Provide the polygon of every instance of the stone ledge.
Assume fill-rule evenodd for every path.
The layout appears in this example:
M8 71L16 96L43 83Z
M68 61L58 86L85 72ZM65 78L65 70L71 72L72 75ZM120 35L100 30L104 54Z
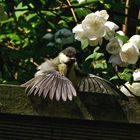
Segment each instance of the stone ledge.
M96 120L102 121L123 122L136 123L140 123L140 105L139 101L135 98L133 97L129 97L129 101L125 101L118 99L116 99L111 96L103 94L83 93L79 93L77 99L76 97L73 101L69 101L65 102L61 101L58 102L54 100L45 99L45 100L37 96L29 96L29 97L25 94L24 89L18 85L10 85L0 84L0 113L6 113L24 115L46 116L49 117L66 118L75 119Z

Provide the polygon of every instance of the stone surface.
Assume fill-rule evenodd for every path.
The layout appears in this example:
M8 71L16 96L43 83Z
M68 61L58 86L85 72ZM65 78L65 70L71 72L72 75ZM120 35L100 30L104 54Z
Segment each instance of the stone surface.
M17 114L24 115L32 115L45 116L61 118L83 119L90 120L112 121L115 122L127 122L140 123L140 100L135 98L136 97L129 97L129 101L125 101L120 99L116 99L116 98L109 95L102 94L88 93L78 93L78 97L77 97L72 101L65 101L67 102L60 101L58 102L54 100L49 100L48 98L44 99L40 97L36 96L27 96L25 92L24 93L24 88L19 86L20 85L5 85L1 84L0 87L0 112L3 113Z

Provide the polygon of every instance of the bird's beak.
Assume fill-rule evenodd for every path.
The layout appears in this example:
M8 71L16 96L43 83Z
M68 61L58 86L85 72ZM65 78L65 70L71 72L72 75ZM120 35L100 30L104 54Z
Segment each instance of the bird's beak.
M70 60L75 62L76 60L76 58L75 57L71 57Z

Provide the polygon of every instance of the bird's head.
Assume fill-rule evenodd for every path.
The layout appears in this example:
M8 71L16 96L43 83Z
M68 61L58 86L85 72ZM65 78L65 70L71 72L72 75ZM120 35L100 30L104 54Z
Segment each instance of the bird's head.
M59 59L60 63L69 64L67 65L72 64L76 61L76 49L72 47L68 47L60 52L58 58L59 56Z

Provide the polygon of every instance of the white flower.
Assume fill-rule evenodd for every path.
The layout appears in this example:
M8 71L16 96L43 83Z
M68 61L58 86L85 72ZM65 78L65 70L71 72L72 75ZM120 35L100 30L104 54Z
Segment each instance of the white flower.
M116 30L120 27L113 22L109 21L108 20L105 24L106 30L105 39L108 40L113 36L114 36L115 30Z
M79 24L75 26L72 31L73 31L74 34L75 32L75 39L79 40L80 41L86 39L84 32L84 31L81 24Z
M102 38L98 38L94 40L88 40L89 44L89 45L94 46L99 45L97 44L102 45L103 38L102 40Z
M90 40L95 40L104 36L105 35L105 31L106 31L105 27L106 17L107 19L106 15L104 18L103 14L105 14L102 10L102 12L97 11L97 12L89 14L88 14L82 22L82 27L84 31L86 37Z
M133 43L139 50L140 48L140 35L133 35L129 40L129 42Z
M83 29L81 24L76 25L73 29L73 33L75 33L75 39L80 40L78 41L86 40L84 39L88 40L88 41L91 46L95 46L99 44L101 45L102 43L102 38L92 39L88 39L85 35L85 33Z
M128 64L121 61L121 59L119 55L111 55L108 62L113 64L114 65L119 65L121 67L126 67Z
M109 17L109 16L106 10L102 10L100 11L96 11L95 14L102 17L103 18L107 21Z
M140 71L136 70L133 72L133 80L136 81L140 81Z
M107 44L106 49L108 53L113 54L118 54L123 43L122 41L118 39L113 37L114 38L111 38L109 43Z
M119 30L120 31L115 32L122 36L125 36L125 33L123 31Z
M126 43L122 46L119 54L122 61L130 64L135 64L136 63L138 59L139 51L137 47L131 43L129 42L130 43Z
M132 83L131 85L128 81L127 83L126 81L125 86L127 86L130 91L137 96L140 96L140 83L138 82ZM120 90L126 95L129 96L134 96L132 95L131 95L129 91L123 86L122 86Z
M123 86L121 86L120 91L121 91L127 96L132 96L128 90ZM133 89L131 87L130 83L128 81L127 83L126 81L125 86L127 86L128 89L132 92L134 91L132 91Z
M102 11L97 11L94 13L92 13L88 14L82 22L83 23L79 24L73 28L73 33L75 33L75 39L80 40L78 41L86 40L84 39L88 40L88 42L91 46L95 46L99 44L101 45L103 40L103 36L104 37L109 40L110 40L111 37L114 36L115 30L119 29L118 28L118 26L114 23L110 21L107 21L109 17L109 15L108 15L106 10L100 10Z

